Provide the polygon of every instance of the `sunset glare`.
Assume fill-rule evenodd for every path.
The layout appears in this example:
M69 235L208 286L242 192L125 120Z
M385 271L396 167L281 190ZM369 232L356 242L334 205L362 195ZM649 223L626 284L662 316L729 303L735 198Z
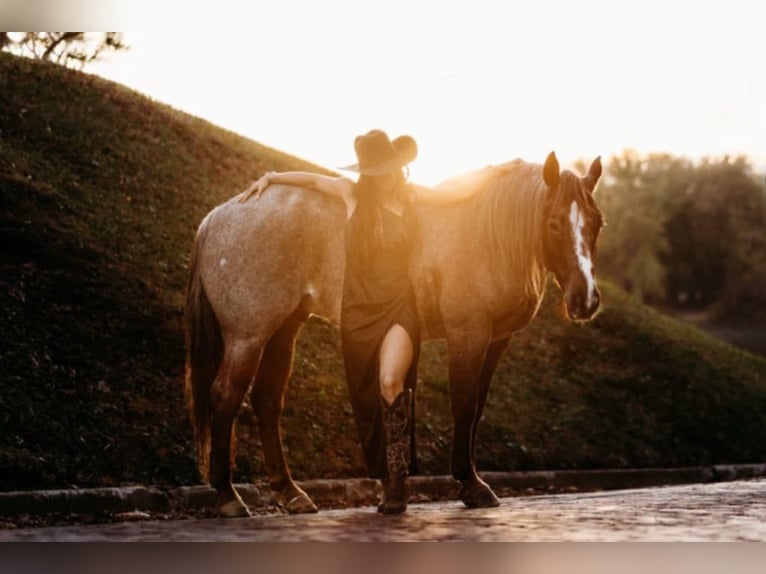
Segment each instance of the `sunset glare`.
M766 165L766 82L761 61L766 45L756 2L737 0L728 2L606 1L513 3L486 1L432 3L399 0L373 4L340 0L243 3L226 11L226 1L202 13L183 7L184 26L168 27L177 12L170 11L147 23L137 17L149 4L141 0L120 12L126 29L143 27L147 31L126 33L129 52L114 54L90 70L257 141L332 169L353 161L353 137L375 127L396 135L408 132L418 140L421 154L411 167L413 181L429 184L470 169L519 157L539 162L553 149L564 164L634 149L641 153L664 152L687 157L746 155L760 172Z

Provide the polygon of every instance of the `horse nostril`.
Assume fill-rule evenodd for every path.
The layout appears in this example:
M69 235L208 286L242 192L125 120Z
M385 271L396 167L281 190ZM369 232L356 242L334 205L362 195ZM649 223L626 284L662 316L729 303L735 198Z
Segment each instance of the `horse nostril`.
M567 306L569 310L570 315L574 318L579 317L583 308L584 298L578 293L570 293L567 299Z

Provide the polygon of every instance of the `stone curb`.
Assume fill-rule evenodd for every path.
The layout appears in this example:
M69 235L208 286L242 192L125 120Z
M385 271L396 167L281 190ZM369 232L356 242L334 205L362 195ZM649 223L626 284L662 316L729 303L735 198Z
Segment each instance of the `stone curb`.
M59 514L97 515L126 513L135 511L163 513L210 509L215 508L215 492L208 486L167 488L132 486L109 488L0 492L0 516L9 517L24 515ZM766 477L766 464L720 465L671 469L629 469L572 471L488 472L480 473L500 496L533 492L592 491L624 489L679 484L717 482ZM380 482L370 479L317 479L298 482L321 509L363 506L375 503L380 493ZM413 502L457 499L458 483L450 476L417 476L410 479ZM255 510L279 512L278 503L267 484L236 484L237 490L248 505Z

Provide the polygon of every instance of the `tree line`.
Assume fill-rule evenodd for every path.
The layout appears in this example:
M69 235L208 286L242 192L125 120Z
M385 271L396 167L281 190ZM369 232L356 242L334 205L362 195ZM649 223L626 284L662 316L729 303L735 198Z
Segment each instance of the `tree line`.
M599 191L599 205L605 214L607 226L600 240L598 257L599 273L616 282L645 302L682 309L708 309L718 318L741 318L763 313L766 308L766 182L743 157L701 160L697 162L667 154L640 155L631 150L610 158Z

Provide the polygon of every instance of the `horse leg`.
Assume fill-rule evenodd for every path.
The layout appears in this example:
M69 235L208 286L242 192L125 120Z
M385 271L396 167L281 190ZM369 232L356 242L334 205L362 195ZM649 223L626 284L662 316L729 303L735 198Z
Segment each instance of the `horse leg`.
M284 397L292 366L296 337L303 323L298 318L290 317L275 333L266 345L251 393L251 402L256 415L263 446L265 466L271 488L276 494L289 513L313 513L319 510L310 498L292 479L284 454L280 426L280 419L284 404Z
M458 340L450 339L449 376L454 429L452 460L452 474L461 484L459 496L466 506L473 508L499 506L499 500L489 486L476 473L474 458L474 440L479 416L482 409L488 383L482 386L482 375L490 346L489 338L462 332Z
M244 396L256 370L260 356L260 345L241 344L241 342L226 350L220 369L211 389L211 432L209 477L211 486L218 492L218 514L224 517L233 517L250 516L249 510L233 487L231 480L231 467L233 452L234 419L241 406Z
M507 347L511 336L492 342L488 348L482 369L479 382L478 410L473 430L472 442L471 446L472 458L475 449L476 437L479 422L482 416L489 388L490 382L504 351Z
M486 401L490 382L499 361L508 344L510 337L492 342L488 347L480 375L477 402L477 409L471 429L470 446L470 459L474 468L475 453L477 432ZM460 498L468 507L490 507L499 505L499 501L486 483L476 475L477 481L469 480L465 481L460 493Z

